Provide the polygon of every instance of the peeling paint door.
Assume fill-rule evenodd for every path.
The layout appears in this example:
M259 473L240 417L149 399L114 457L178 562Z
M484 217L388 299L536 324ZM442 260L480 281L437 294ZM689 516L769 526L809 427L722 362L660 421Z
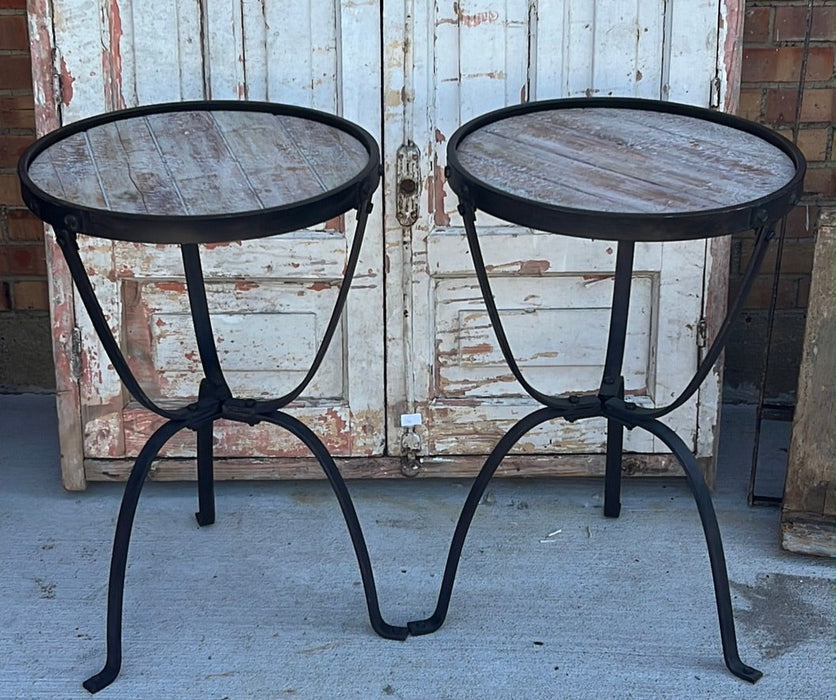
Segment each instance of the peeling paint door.
M412 453L424 455L424 474L471 474L507 427L532 408L502 362L481 301L454 198L443 179L446 140L459 125L482 112L527 100L580 95L631 95L726 106L734 85L728 40L737 36L742 0L402 0L381 3L373 0L175 0L29 0L38 126L41 132L106 109L173 100L213 98L263 99L305 105L343 115L367 128L383 144L384 175L344 320L318 377L294 409L338 456L363 457L342 463L349 477L398 474L398 454L408 472ZM353 223L349 217L289 237L210 247L204 262L221 358L238 395L277 395L303 372L340 280ZM501 310L522 368L539 389L555 393L596 389L601 368L614 264L611 243L574 240L520 229L480 216L478 222ZM705 319L710 337L714 308L724 293L724 256L717 241L638 247L625 375L632 399L650 404L664 401L686 382L697 363ZM69 277L54 244L48 241L64 483L82 489L86 480L123 477L154 417L132 405L109 366L82 310L77 312ZM88 240L82 250L115 331L149 394L182 400L195 394L198 370L186 315L178 251ZM219 478L308 477L319 473L299 445L274 429L220 424L216 438ZM603 422L546 425L528 436L506 463L511 471L590 474L602 468ZM704 457L712 453L719 381L714 375L696 399L673 415L673 425ZM192 443L171 444L156 478L193 478ZM667 463L650 435L628 435L626 449L645 455L636 468L665 470Z
M392 185L400 145L412 144L419 149L422 186L418 216L412 225L386 211L389 436L401 434L403 447L426 456L420 469L439 474L467 471L468 455L486 455L509 426L536 406L505 367L482 301L453 194L444 181L446 141L458 126L483 112L524 101L569 96L635 96L717 106L725 88L717 63L725 37L720 20L726 4L717 0L672 1L658 0L464 0L458 2L411 1L384 4L384 101L387 178ZM597 389L602 372L615 258L613 242L570 239L511 226L477 213L477 222L498 305L521 369L539 390L554 394ZM705 241L637 246L634 285L624 372L627 391L633 400L647 405L664 404L686 385L696 367L702 341L707 285L717 270ZM526 436L502 466L508 471L590 474L601 469L605 442L604 420L547 423ZM670 423L703 457L712 453L719 378L712 376L698 397L671 416ZM625 450L650 455L665 451L648 433L626 434ZM666 470L670 461L653 457L636 460L637 470ZM420 413L420 426L401 428L401 415L416 423ZM519 455L563 455L563 459L523 458Z
M58 0L29 3L41 132L105 110L142 104L195 99L244 99L286 102L342 115L366 128L380 141L380 7L375 3L332 0L287 3L241 0L180 0L164 3L147 0ZM354 228L351 214L312 230L275 238L204 247L204 272L220 358L234 394L241 396L279 396L294 386L309 367L336 299ZM167 397L178 405L195 396L201 371L192 334L178 248L82 239L82 254L114 331L141 383L152 397ZM385 446L383 340L382 201L378 192L347 307L324 362L312 384L290 410L312 428L338 457L382 455ZM69 279L53 246L51 250L64 479L68 488L83 488L85 480L122 477L157 418L132 402L110 366L84 312L69 292ZM218 477L308 476L309 455L300 441L271 426L252 427L218 421L215 435ZM167 445L161 478L194 478L194 435Z

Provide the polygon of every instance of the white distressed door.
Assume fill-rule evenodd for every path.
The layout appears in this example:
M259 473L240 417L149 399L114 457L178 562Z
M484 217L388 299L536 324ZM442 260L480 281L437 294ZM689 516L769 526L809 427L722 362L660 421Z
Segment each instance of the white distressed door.
M388 377L390 448L396 450L398 433L405 446L420 444L424 473L464 473L482 462L465 456L487 454L510 425L535 407L505 366L482 303L454 196L444 181L447 139L460 124L489 110L530 100L570 96L632 96L680 101L705 106L724 89L718 74L718 53L723 42L720 0L463 0L456 2L409 1L384 5L384 95L386 176L393 187L398 147L411 143L420 150L421 190L418 219L409 227L389 207L386 220ZM538 389L551 393L595 390L600 383L611 299L615 244L605 241L585 241L520 229L477 212L477 225L498 304L522 371ZM624 372L627 392L634 401L653 406L666 404L689 381L698 362L707 281L712 261L704 241L637 246L634 285ZM602 468L606 424L599 420L547 423L526 436L502 468L588 474ZM705 391L670 417L670 424L704 456L710 453L716 414L717 377L711 378ZM664 451L652 436L637 430L626 435L625 450L648 455ZM669 459L636 459L639 470L666 470ZM403 430L401 414L421 414L421 425ZM563 460L535 456L562 454Z
M29 0L38 121L42 131L103 110L170 100L213 98L266 99L310 106L343 115L367 128L382 143L385 172L342 327L316 381L295 408L337 455L364 456L346 468L355 476L398 473L390 462L369 457L402 454L402 439L419 439L426 473L453 474L472 471L510 423L533 407L503 366L480 299L453 196L443 180L446 140L463 121L491 109L527 100L580 95L637 95L705 105L726 93L725 73L716 71L730 25L726 6L738 8L741 0L510 0L356 2L352 0L179 0L167 4L144 0ZM212 247L205 256L221 358L236 393L278 394L302 372L341 275L353 221L347 220L275 240ZM598 387L613 266L612 246L520 230L480 216L478 222L499 303L524 371L539 388L554 393ZM75 313L69 280L52 246L53 311L65 485L82 489L85 480L123 475L151 417L131 405L104 357L83 312ZM177 251L87 241L84 252L111 321L151 396L194 396L198 375L187 325ZM723 261L698 243L639 247L625 376L632 397L649 404L662 403L684 383L698 360L701 320ZM603 423L545 425L526 439L507 464L534 472L544 464L550 472L592 473L604 448ZM300 447L275 430L222 425L218 433L219 476L225 476L224 458L233 457L238 478L313 474L299 459ZM694 442L700 456L711 452L718 382L714 376L697 399L673 415L675 429ZM413 224L399 223L396 165L399 146L412 143L420 150L419 208ZM181 478L193 472L191 443L173 444L157 477ZM659 448L650 437L630 434L626 448L651 456ZM400 415L419 413L423 421L414 431L401 430Z
M31 8L33 35L48 43L51 29L54 54L34 51L36 62L51 60L59 85L54 105L42 94L42 109L55 108L62 124L96 113L133 105L207 98L266 100L312 107L358 122L380 140L380 10L376 4L337 0L298 2L222 0L159 3L151 0L57 0ZM220 358L234 394L241 396L278 396L295 386L309 367L333 307L354 229L353 215L346 215L315 230L269 239L204 247L204 271ZM178 248L170 246L146 246L82 239L82 254L112 327L138 377L151 397L167 397L179 405L197 394L200 365L191 331ZM289 410L313 428L336 456L381 455L385 447L383 341L382 197L378 192L346 311L315 381ZM61 364L75 369L75 376L60 378L63 451L82 449L84 475L64 475L69 487L83 487L84 478L112 478L124 473L157 418L132 402L109 365L84 311L56 304L56 353L78 358ZM302 443L270 425L252 427L218 421L215 450L221 478L228 458L235 458L236 478L307 474L275 459L309 456ZM193 475L194 436L187 432L166 447L162 478ZM75 325L74 343L62 342L67 322ZM64 273L56 261L53 272L55 288L60 290ZM75 402L76 425L67 407Z

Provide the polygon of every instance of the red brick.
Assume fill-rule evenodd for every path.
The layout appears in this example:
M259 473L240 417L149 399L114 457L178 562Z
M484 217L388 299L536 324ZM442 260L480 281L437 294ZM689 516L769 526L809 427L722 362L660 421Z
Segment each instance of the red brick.
M7 212L7 217L10 241L38 241L42 242L44 238L44 228L43 223L27 210L17 209L12 209Z
M10 311L12 308L10 293L10 287L7 281L0 281L0 311Z
M13 173L0 173L0 203L10 206L14 206L19 207L24 206L20 192L20 185L17 175Z
M810 237L814 235L818 215L820 207L810 204L800 204L793 208L787 217L786 232L787 236L796 238L805 237Z
M807 88L803 94L801 116L801 122L807 123L814 122L833 122L836 111L836 90L829 88ZM798 94L797 89L789 88L770 88L766 90L765 122L771 124L788 124L794 122Z
M800 238L793 238L786 235L781 258L781 275L804 275L811 273L813 257L814 243L812 237ZM778 249L777 240L771 243L761 267L761 273L771 273L774 269ZM741 262L745 265L751 254L753 246L753 241L743 241L741 255Z
M21 15L0 15L0 49L4 50L19 51L26 51L29 47L26 17Z
M5 55L0 57L0 89L31 89L32 85L31 66L29 55Z
M744 309L752 310L769 308L772 293L773 281L772 271L763 268L765 273L757 276L744 305ZM784 309L796 308L798 293L798 277L781 276L778 285L778 291L775 308ZM736 298L739 288L740 279L731 279L729 285L730 289L729 294L730 299Z
M809 166L807 172L804 182L804 190L805 196L809 196L829 198L836 197L836 164L831 162L818 167L816 163Z
M49 296L46 280L42 281L17 281L12 284L12 292L13 306L15 310L49 310Z
M738 116L755 121L761 121L762 117L761 108L761 104L763 96L763 90L759 88L752 88L748 89L741 89L739 99Z
M44 245L8 245L0 256L6 260L7 275L21 277L46 276L45 253Z
M34 104L32 94L28 95L10 95L0 96L0 129L27 129L31 130L34 138Z
M797 82L800 77L803 49L796 47L764 48L744 48L742 75L742 82ZM834 72L834 47L810 47L808 58L806 80L830 80Z
M804 6L791 6L777 7L775 11L774 37L775 41L799 41L805 38L808 7ZM812 15L811 40L831 40L836 39L836 7L814 7Z
M16 9L26 11L26 0L0 0L0 9L10 9L14 10Z
M4 135L0 134L0 168L15 168L20 157L26 149L34 140L31 136Z
M755 8L747 8L745 12L743 35L743 39L746 44L753 43L765 43L769 41L770 37L770 24L772 8L766 7L757 7Z
M824 161L828 159L828 148L832 128L801 128L798 133L798 137L797 144L804 154L808 161L812 162L819 161Z

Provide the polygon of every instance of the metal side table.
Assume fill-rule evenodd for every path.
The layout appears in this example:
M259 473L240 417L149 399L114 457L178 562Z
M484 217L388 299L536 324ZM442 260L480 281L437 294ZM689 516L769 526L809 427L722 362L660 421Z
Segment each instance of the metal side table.
M459 200L469 245L484 301L506 363L527 393L543 406L512 425L488 457L468 495L454 533L435 611L429 618L408 623L410 634L426 634L438 629L445 619L460 556L473 515L488 483L503 458L526 433L546 421L559 418L571 421L601 416L607 420L604 515L619 516L623 429L642 428L659 438L681 463L698 509L707 544L713 578L725 662L732 674L754 683L763 674L742 662L738 653L726 565L720 533L709 492L690 448L659 419L685 403L696 391L719 356L773 235L773 226L799 199L806 166L802 154L787 140L765 127L719 112L672 103L639 99L587 98L536 102L498 110L474 119L457 130L448 143L448 179ZM476 210L525 227L563 235L617 241L613 299L602 381L596 393L551 397L529 384L516 362L495 303L476 231ZM758 236L739 294L692 379L677 398L666 406L647 408L625 400L622 373L635 243L675 241L719 236L754 228Z
M327 448L306 425L282 410L303 392L321 364L345 304L380 173L379 150L371 135L346 120L312 110L270 103L217 101L172 103L119 111L76 122L42 137L21 158L18 169L24 201L37 216L52 225L81 298L109 358L127 390L145 408L167 419L144 444L130 473L118 517L110 571L107 612L107 659L102 671L83 683L93 694L110 684L120 671L122 606L128 548L137 502L154 458L171 437L186 428L197 433L198 524L214 523L213 460L213 422L223 419L254 425L260 422L272 423L299 437L320 463L339 502L359 564L373 630L385 638L405 639L408 629L387 624L381 616L368 551L349 492ZM221 369L211 324L199 251L199 245L279 235L326 221L356 208L357 223L342 283L323 338L302 381L289 394L270 400L234 397ZM175 409L163 408L149 398L138 383L110 329L78 252L77 234L148 244L177 244L181 249L190 308L203 373L197 402Z

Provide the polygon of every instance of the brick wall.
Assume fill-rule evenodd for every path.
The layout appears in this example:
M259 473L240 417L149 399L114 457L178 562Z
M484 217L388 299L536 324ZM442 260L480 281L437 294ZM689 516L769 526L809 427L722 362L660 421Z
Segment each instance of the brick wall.
M22 205L15 168L18 157L34 138L34 117L25 0L0 0L0 391L37 390L50 390L54 384L52 367L48 299L42 226Z
M791 403L795 392L812 263L815 225L820 207L834 204L836 185L833 150L836 92L834 46L836 39L836 0L814 0L811 36L797 141L809 162L802 203L788 218L778 289L769 374L766 387L767 399ZM796 117L801 66L809 0L748 0L745 13L740 115L776 129L792 141L792 128ZM726 395L744 400L756 399L762 368L761 362L767 327L767 311L771 296L777 246L773 245L772 256L766 260L726 353ZM751 233L733 238L731 266L730 295L735 293L752 245Z

